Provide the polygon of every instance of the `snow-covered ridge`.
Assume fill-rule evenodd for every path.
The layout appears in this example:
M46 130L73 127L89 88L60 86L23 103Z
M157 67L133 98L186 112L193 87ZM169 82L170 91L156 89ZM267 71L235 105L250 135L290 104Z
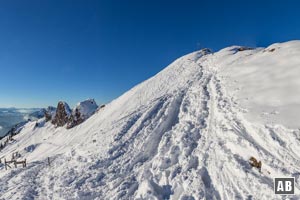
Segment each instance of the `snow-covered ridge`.
M247 110L246 116L253 121L257 122L281 124L287 127L293 128L295 129L300 127L300 117L298 117L298 113L300 113L300 81L299 77L300 73L299 57L300 53L300 41L292 41L284 43L276 43L264 49L259 49L247 52L244 52L244 56L241 59L239 54L231 56L224 56L226 52L217 53L219 58L215 64L221 68L219 73L224 79L227 89L231 96L235 97L238 103Z
M38 127L34 122L28 123L0 154L8 159L13 152L18 151L24 159L28 159L28 167L8 170L0 169L0 199L22 198L49 199L228 199L281 199L273 193L273 177L295 177L296 185L296 194L293 198L300 198L300 175L299 171L300 133L298 119L284 114L292 113L300 107L298 102L300 83L297 77L300 73L300 41L292 41L287 43L275 44L265 48L248 48L237 46L229 47L214 53L205 50L195 52L179 58L155 76L136 86L98 111L79 126L69 129L54 126L50 123L39 122ZM254 157L262 163L261 172L249 164L249 157ZM49 156L51 164L47 166ZM34 184L22 184L27 181Z

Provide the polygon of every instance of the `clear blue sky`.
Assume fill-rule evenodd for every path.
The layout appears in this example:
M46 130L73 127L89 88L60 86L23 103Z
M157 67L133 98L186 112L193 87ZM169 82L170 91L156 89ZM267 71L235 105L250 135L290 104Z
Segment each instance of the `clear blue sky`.
M67 0L2 0L0 6L0 107L43 107L49 105L56 105L58 100L65 100L72 106L77 102L90 97L95 98L99 104L112 100L135 85L157 73L171 62L178 57L202 47L206 47L216 50L235 44L251 46L266 46L272 43L296 39L300 39L300 4L295 1L283 0L265 1L261 0L235 1L226 0L222 1L156 0Z

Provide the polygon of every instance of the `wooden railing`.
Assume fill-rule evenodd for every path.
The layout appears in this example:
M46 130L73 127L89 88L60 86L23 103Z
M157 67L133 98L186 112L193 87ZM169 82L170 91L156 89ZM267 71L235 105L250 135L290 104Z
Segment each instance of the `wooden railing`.
M25 160L18 161L16 160L12 160L8 161L5 159L4 160L5 168L7 171L8 167L11 168L13 167L9 164L14 164L14 165L16 169L18 165L21 164L22 164L23 168L27 166L26 158Z

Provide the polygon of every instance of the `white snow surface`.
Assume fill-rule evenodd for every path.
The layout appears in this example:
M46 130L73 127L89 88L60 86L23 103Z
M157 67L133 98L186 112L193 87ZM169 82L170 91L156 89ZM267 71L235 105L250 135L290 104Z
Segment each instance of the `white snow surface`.
M73 114L75 114L75 110L77 109L81 114L84 118L85 119L89 118L90 116L94 114L98 107L98 106L95 101L94 99L87 99L87 100L80 102L79 102L73 110Z
M166 199L195 200L202 199L300 199L300 130L297 112L300 108L299 100L300 68L300 41L292 41L287 43L275 44L267 48L239 51L237 46L226 48L216 53L204 55L202 51L195 52L179 58L158 74L133 88L98 111L83 123L71 129L60 127L56 128L50 123L45 123L42 118L36 127L36 122L29 122L0 153L0 157L10 159L12 152L18 151L21 155L20 160L27 158L28 167L5 170L2 164L0 168L0 199ZM292 196L275 195L273 189L273 177L295 177L296 195ZM250 166L248 162L251 155L262 161L262 173ZM48 167L48 156L51 162Z

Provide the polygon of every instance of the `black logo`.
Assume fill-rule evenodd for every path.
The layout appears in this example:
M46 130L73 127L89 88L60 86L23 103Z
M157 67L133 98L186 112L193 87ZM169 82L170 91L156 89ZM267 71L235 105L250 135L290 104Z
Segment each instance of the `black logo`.
M295 178L275 178L274 183L274 188L275 194L281 194L285 195L290 194L294 194L295 190L294 191L295 183Z

